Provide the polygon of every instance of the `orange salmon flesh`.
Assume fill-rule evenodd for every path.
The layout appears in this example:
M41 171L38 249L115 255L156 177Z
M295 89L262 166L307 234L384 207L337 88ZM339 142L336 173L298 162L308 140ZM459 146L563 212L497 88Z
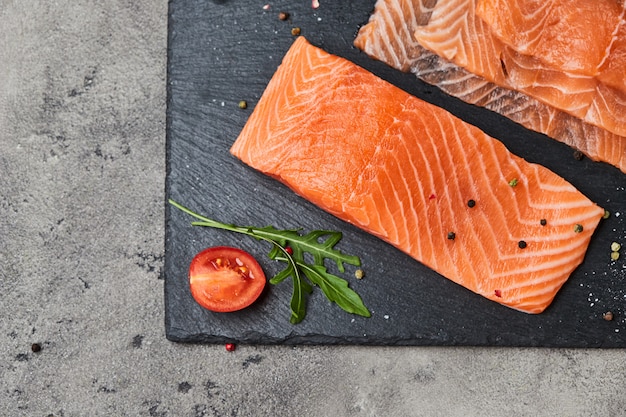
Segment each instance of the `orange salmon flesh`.
M527 162L509 152L502 143L440 108L414 97L343 58L331 55L298 37L284 58L230 152L249 166L282 182L298 194L330 213L384 240L445 277L491 300L528 313L540 313L547 308L570 275L583 260L592 236L605 212L563 179L544 167Z

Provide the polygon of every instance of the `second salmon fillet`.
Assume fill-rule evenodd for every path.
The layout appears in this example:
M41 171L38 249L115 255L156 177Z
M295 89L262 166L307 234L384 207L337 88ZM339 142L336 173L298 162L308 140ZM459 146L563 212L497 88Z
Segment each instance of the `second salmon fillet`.
M279 180L303 197L336 216L359 227L393 245L447 278L491 300L528 313L539 313L546 309L572 272L583 260L591 238L605 211L547 168L528 162L510 153L500 142L442 109L418 99L344 59L327 53L299 37L291 47L230 152L252 167Z

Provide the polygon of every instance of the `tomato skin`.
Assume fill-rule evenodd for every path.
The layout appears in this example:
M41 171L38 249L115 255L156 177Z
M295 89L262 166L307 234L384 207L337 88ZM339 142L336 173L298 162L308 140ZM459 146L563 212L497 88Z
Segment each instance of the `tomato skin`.
M196 255L191 262L189 270L189 282L191 293L196 302L206 309L216 312L231 312L240 310L247 307L256 301L262 293L266 283L266 277L259 263L248 253L240 249L224 246L218 246L205 249Z

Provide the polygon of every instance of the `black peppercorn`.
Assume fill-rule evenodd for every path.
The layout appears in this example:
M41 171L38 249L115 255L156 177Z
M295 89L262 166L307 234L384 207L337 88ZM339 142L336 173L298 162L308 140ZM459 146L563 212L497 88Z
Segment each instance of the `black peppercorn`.
M527 247L527 243L525 241L521 240L518 243L518 247L521 249L525 249Z
M547 220L545 219L541 219L540 222L541 225L543 226L547 225Z
M473 208L476 204L475 200L471 199L467 202L468 207Z
M450 240L454 240L456 236L454 232L448 232L447 237Z
M581 151L577 150L573 153L574 158L579 161L583 159L584 158L584 154Z

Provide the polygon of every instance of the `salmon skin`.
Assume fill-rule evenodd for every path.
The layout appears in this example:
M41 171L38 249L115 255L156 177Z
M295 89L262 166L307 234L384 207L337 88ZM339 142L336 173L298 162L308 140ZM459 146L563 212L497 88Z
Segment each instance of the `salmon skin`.
M370 56L404 72L411 72L424 81L438 87L448 94L496 112L532 130L545 134L582 152L592 160L607 162L626 172L626 137L595 125L531 95L540 90L545 93L559 91L526 83L526 91L518 91L510 84L513 77L521 84L536 76L536 71L523 71L522 55L506 48L501 40L490 32L488 26L473 13L474 0L378 0L368 23L360 29L354 44ZM564 101L573 111L578 106L580 116L587 108L590 118L607 113L587 106L595 91L593 83L587 96L579 92ZM604 62L604 80L608 86L614 86L618 77L608 77L619 70L624 71L625 65L616 65L617 61L626 60L626 51L623 56L613 50L612 58ZM626 28L623 24L615 39L626 39ZM608 106L620 96L617 92L606 101ZM483 52L502 50L502 55ZM437 51L432 53L426 46ZM607 90L615 92L615 87Z
M540 313L547 307L575 268L582 262L591 238L604 212L566 181L544 167L530 163L510 153L502 143L440 108L418 99L344 59L327 53L299 37L288 51L239 136L232 146L231 153L248 165L284 183L296 193L330 213L382 239L451 280L491 300L528 313Z

